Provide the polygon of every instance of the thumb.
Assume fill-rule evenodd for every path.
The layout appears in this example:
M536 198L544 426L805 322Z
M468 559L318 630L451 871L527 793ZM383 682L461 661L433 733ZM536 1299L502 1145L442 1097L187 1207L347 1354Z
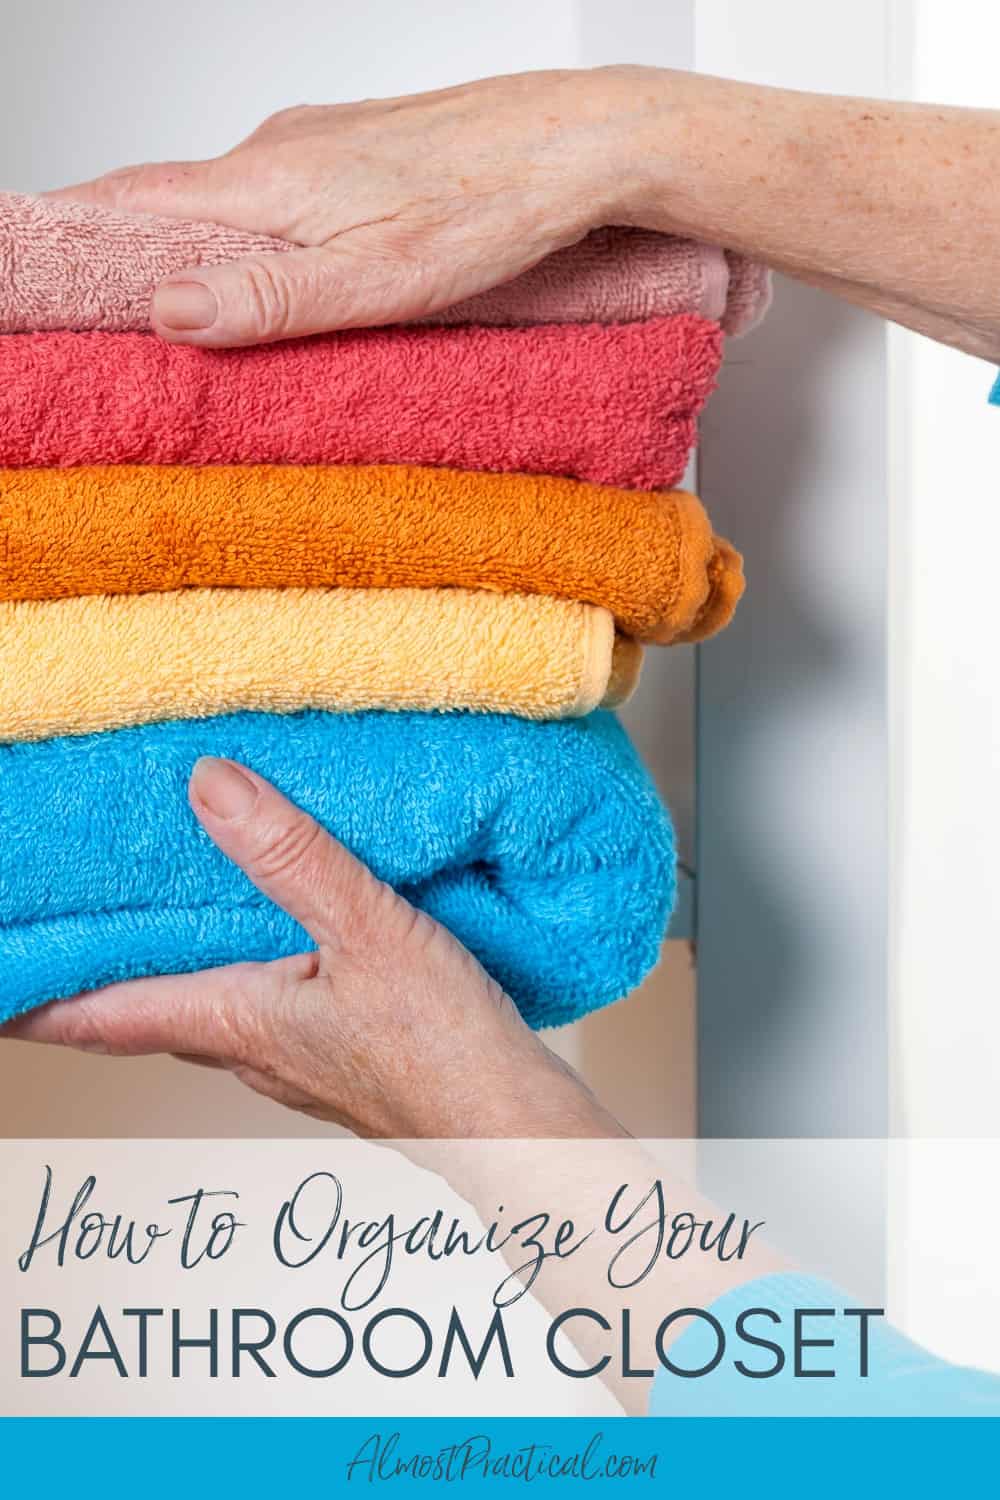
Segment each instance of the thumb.
M306 953L272 963L244 963L183 976L134 980L33 1011L3 1026L1 1036L121 1055L173 1052L250 1062L275 1050L273 1038L262 1047L261 1034L274 1000L316 974L317 954ZM192 809L212 839L249 877L260 890L294 917L319 946L338 949L367 939L373 921L386 916L386 897L401 905L400 899L318 824L254 772L228 761L205 757L196 763L188 790Z
M420 267L386 252L386 246L358 230L325 245L299 248L275 255L262 255L176 273L161 282L154 295L150 317L155 331L168 341L212 348L241 347L357 327L374 326L421 317L452 300L448 295L430 296Z
M400 899L318 823L250 769L227 760L205 757L196 763L188 789L192 809L216 845L241 868L262 893L292 916L320 947L344 948L358 938L363 939L376 913L383 913L388 897L395 903Z

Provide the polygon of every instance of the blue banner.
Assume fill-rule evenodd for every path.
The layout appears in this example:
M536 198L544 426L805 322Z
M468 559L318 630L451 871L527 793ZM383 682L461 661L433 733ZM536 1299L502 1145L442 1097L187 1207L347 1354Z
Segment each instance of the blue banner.
M596 1424L580 1419L521 1420L431 1419L120 1419L4 1419L3 1423L4 1493L36 1497L106 1493L195 1497L400 1493L516 1494L527 1485L540 1492L637 1495L733 1493L767 1498L882 1495L890 1478L894 1491L955 1493L965 1477L978 1480L994 1472L1000 1447L1000 1424L995 1420L848 1420L622 1419Z

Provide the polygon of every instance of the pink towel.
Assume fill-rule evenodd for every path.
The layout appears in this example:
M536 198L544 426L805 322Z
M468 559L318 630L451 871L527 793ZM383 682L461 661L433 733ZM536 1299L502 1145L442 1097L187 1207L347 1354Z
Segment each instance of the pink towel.
M688 315L628 324L548 325L522 329L413 327L357 331L234 351L210 351L167 344L151 334L43 333L0 337L0 466L63 466L96 464L409 463L468 469L562 474L623 487L672 487L680 480L696 436L696 416L714 387L724 338L717 323Z
M68 330L139 331L148 330L151 291L162 277L188 267L289 250L289 243L210 224L117 213L88 205L0 193L0 333ZM552 322L622 322L691 312L721 322L728 331L737 331L726 296L733 267L720 249L675 237L624 228L597 230L578 244L554 254L517 279L435 315L429 322L510 325ZM755 318L753 298L738 312L741 330Z
M725 333L734 336L740 336L755 327L766 314L772 300L772 279L770 269L738 253L726 250L725 257L728 269L728 292L725 311L721 323Z

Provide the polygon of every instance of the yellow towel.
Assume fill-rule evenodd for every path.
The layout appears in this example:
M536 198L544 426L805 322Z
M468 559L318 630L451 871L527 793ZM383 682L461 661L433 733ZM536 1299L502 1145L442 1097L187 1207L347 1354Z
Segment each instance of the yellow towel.
M85 733L173 718L197 718L241 710L470 709L541 719L565 718L624 701L637 682L643 648L615 631L612 615L601 607L553 598L460 589L206 589L142 595L100 596L0 603L0 741L27 740Z

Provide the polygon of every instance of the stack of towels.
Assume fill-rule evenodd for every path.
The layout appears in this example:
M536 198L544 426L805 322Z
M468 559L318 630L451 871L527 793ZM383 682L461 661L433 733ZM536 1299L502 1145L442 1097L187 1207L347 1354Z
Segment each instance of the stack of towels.
M626 994L655 963L674 899L674 855L671 822L613 712L636 686L644 645L699 641L727 624L743 587L740 560L691 494L677 490L719 365L724 333L742 331L762 313L769 289L761 268L703 245L637 231L605 230L435 321L221 353L166 345L148 330L150 292L165 273L283 246L215 226L119 215L84 206L0 194L0 1018L124 978L281 956L310 946L306 935L211 844L186 805L186 782L200 754L245 761L310 812L385 879L451 929L506 989L534 1027L562 1023Z

